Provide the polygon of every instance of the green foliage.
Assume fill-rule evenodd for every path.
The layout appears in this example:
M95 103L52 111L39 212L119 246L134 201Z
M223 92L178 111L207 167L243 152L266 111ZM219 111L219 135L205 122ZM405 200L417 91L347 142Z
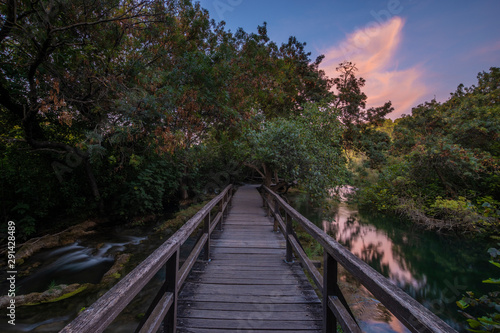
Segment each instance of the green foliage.
M242 160L261 174L268 186L275 175L287 183L296 182L314 197L318 198L327 196L328 190L345 182L347 174L344 157L341 150L341 134L342 128L336 117L335 110L315 104L307 104L304 108L301 115L290 119L278 118L263 123L259 130L250 129L245 132L243 138L238 144L238 151Z
M166 232L168 229L172 234L176 231L181 227L202 208L208 203L208 201L204 201L199 203L191 205L191 206L176 213L172 219L167 220L155 229L156 232Z
M136 170L135 176L125 184L125 191L121 198L120 214L126 216L131 216L144 215L154 213L161 213L164 207L164 200L173 196L177 189L180 173L176 166L166 160L146 161L140 163L136 157L130 161Z
M478 297L472 292L468 291L464 297L456 303L461 310L467 309L467 312L462 311L470 327L469 331L474 332L500 332L500 292L498 288L485 295ZM488 251L491 257L490 263L500 268L500 251L495 248L490 248ZM500 285L500 279L490 278L482 282L484 283Z
M389 136L382 132L373 130L373 125L380 125L384 123L384 116L393 111L391 102L386 103L380 107L366 109L367 95L360 90L365 84L364 78L357 78L355 75L357 69L354 63L346 61L338 65L337 69L339 76L333 80L337 91L333 105L340 110L340 120L344 124L345 128L343 135L344 143L346 149L352 149L366 152L372 167L377 167L384 162L384 157L383 152L388 149Z
M332 99L331 81L319 67L323 56L312 62L304 44L292 37L281 46L269 40L266 23L254 33L226 31L223 23L216 23L200 5L191 1L57 1L8 1L0 7L1 24L0 49L0 128L2 218L15 220L23 236L32 235L55 219L96 214L108 214L124 218L176 209L179 200L194 196L198 201L239 177L235 170L240 166L233 144L247 128L259 128L263 119L295 117L302 112L304 103Z
M2 190L0 192L1 208L3 217L15 221L20 237L25 238L37 231L37 222L49 215L50 211L65 204L72 203L72 197L64 198L60 195L57 201L53 200L54 193L61 193L61 189L58 185L57 179L52 171L50 160L41 154L33 153L28 155L27 151L28 147L24 144L20 143L6 144L4 145L0 143L0 151L2 155L0 163L0 181Z
M386 150L378 150L383 157L378 165L369 165L373 168L380 168L380 175L375 184L365 184L359 199L363 206L400 213L431 228L457 229L489 233L493 235L498 233L499 220L498 207L500 179L499 154L500 109L497 102L500 98L500 72L498 68L492 68L489 73L479 73L478 78L478 85L466 89L461 85L448 101L442 104L434 101L423 104L413 109L411 116L405 116L395 122L391 132L385 123L380 130L390 133L393 141L390 146L385 139L375 139L376 143L389 146Z

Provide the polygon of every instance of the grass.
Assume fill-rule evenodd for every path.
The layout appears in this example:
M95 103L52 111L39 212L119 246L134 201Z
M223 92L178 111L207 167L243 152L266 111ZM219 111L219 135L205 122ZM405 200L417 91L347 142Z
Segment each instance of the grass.
M176 213L172 219L167 220L155 229L156 232L164 232L169 231L172 233L174 233L179 229L192 217L202 208L210 201L207 200L200 203L192 205Z

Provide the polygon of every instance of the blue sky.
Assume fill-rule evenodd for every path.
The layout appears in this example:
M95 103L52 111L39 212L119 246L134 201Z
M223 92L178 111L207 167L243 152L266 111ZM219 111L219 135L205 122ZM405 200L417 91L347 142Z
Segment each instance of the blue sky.
M378 106L391 99L396 110L390 117L395 118L404 113L409 114L412 107L436 97L438 101L445 101L460 83L470 86L475 83L478 72L485 71L494 66L500 67L500 0L372 0L353 0L349 1L331 0L200 0L201 6L209 10L211 17L217 21L225 20L227 29L234 31L241 27L248 32L255 32L258 25L267 22L269 37L279 44L287 41L289 36L295 36L299 41L307 43L306 50L312 53L312 59L321 54L326 56L322 67L331 78L336 76L335 68L343 59L355 62L359 69L358 75L368 80L365 89L369 106Z

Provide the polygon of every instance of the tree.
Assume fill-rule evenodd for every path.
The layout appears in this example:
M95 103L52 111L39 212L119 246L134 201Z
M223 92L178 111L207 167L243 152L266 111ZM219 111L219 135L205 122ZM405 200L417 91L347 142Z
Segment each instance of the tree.
M246 33L243 29L239 29L234 35L236 48L235 68L232 84L247 96L245 99L250 107L255 112L261 112L268 119L279 117L287 117L295 115L301 111L304 104L308 102L318 102L332 98L331 88L332 82L319 67L324 56L320 56L313 62L310 58L311 53L305 51L306 43L301 43L294 37L290 37L288 41L280 46L270 40L267 34L267 24L265 23L257 28L257 33Z
M259 130L251 129L245 132L239 144L240 157L247 166L257 171L263 177L265 186L270 186L273 181L277 182L291 183L296 182L316 198L325 197L330 189L345 183L347 173L345 167L345 161L341 148L341 139L342 127L338 119L335 110L325 106L309 103L304 106L303 112L299 115L289 119L279 118L263 123Z
M378 183L362 191L366 196L364 200L406 215L410 218L423 222L429 227L498 233L498 210L500 203L499 131L500 127L500 72L498 68L491 68L489 72L478 73L478 85L467 88L460 84L448 101L441 103L433 100L413 108L412 115L403 117L395 122L392 135L394 140L389 152L390 164L382 167Z
M498 186L498 159L500 155L499 145L500 117L500 109L498 103L500 92L500 71L496 68L492 68L489 73L479 73L478 78L478 85L465 89L461 84L446 103L439 103L434 100L414 108L411 116L404 117L396 126L394 132L395 139L394 146L394 154L407 154L412 160L412 177L422 184L438 183L440 188L445 190L439 194L452 197L465 196L470 196L471 191L499 198Z
M341 63L337 69L339 76L333 80L337 93L333 106L341 110L340 117L341 121L345 126L345 130L343 135L345 147L353 150L366 152L369 158L372 167L379 167L383 161L383 153L387 148L387 144L390 140L389 136L384 133L375 131L374 127L382 124L386 115L394 110L390 101L379 107L366 109L366 104L367 96L361 89L365 84L365 79L355 77L357 69L354 63L345 61Z
M95 199L100 201L100 194L90 162L90 153L80 146L85 139L84 133L94 128L107 116L98 110L107 107L114 95L112 88L119 75L115 70L117 54L121 51L119 47L128 29L136 22L151 16L147 9L150 1L115 1L99 2L83 0L69 2L65 1L8 1L2 6L0 36L1 69L0 74L0 104L11 124L20 126L23 130L22 138L32 149L59 155L71 154L75 167L82 164ZM60 167L59 172L68 170Z
M129 216L159 212L179 195L184 198L203 187L199 172L213 162L199 160L200 151L220 151L217 145L228 145L249 131L259 129L264 122L282 117L296 123L304 111L303 103L331 100L331 81L319 68L322 56L313 63L303 44L292 38L280 48L268 38L266 24L257 28L256 33L226 31L223 23L215 23L200 5L189 0L115 0L109 1L7 0L0 7L0 140L2 181L8 190L1 192L4 216L22 217L23 211L36 210L27 225L32 233L33 221L75 211L96 212ZM15 185L21 181L27 185L15 193ZM223 168L223 164L213 163L214 167Z

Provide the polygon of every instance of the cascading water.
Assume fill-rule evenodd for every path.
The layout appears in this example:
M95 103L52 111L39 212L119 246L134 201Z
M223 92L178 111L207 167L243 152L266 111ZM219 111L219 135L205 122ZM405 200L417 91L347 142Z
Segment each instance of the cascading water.
M140 252L149 246L149 242L141 242L149 237L137 237L106 229L101 233L83 239L72 244L53 249L43 250L26 260L21 268L25 270L29 268L30 274L24 278L20 278L17 285L17 295L24 295L34 292L43 292L62 284L68 285L76 283L82 284L86 283L99 284L104 274L112 267L117 254L126 252L130 253ZM47 332L58 331L74 316L75 306L79 309L83 306L90 305L93 296L85 296L79 298L74 296L67 302L61 301L53 303L47 303L36 306L27 306L18 308L16 326L0 324L0 332ZM3 295L7 287L4 282L1 286ZM74 304L73 309L69 310L68 304Z
M113 264L115 254L125 250L126 245L136 245L146 238L144 237L122 236L124 241L104 243L97 247L87 246L78 242L55 249L43 251L33 256L29 261L31 263L41 263L42 267L37 271L19 282L19 294L25 294L33 292L42 292L51 286L62 284L83 283L99 283L102 277Z

